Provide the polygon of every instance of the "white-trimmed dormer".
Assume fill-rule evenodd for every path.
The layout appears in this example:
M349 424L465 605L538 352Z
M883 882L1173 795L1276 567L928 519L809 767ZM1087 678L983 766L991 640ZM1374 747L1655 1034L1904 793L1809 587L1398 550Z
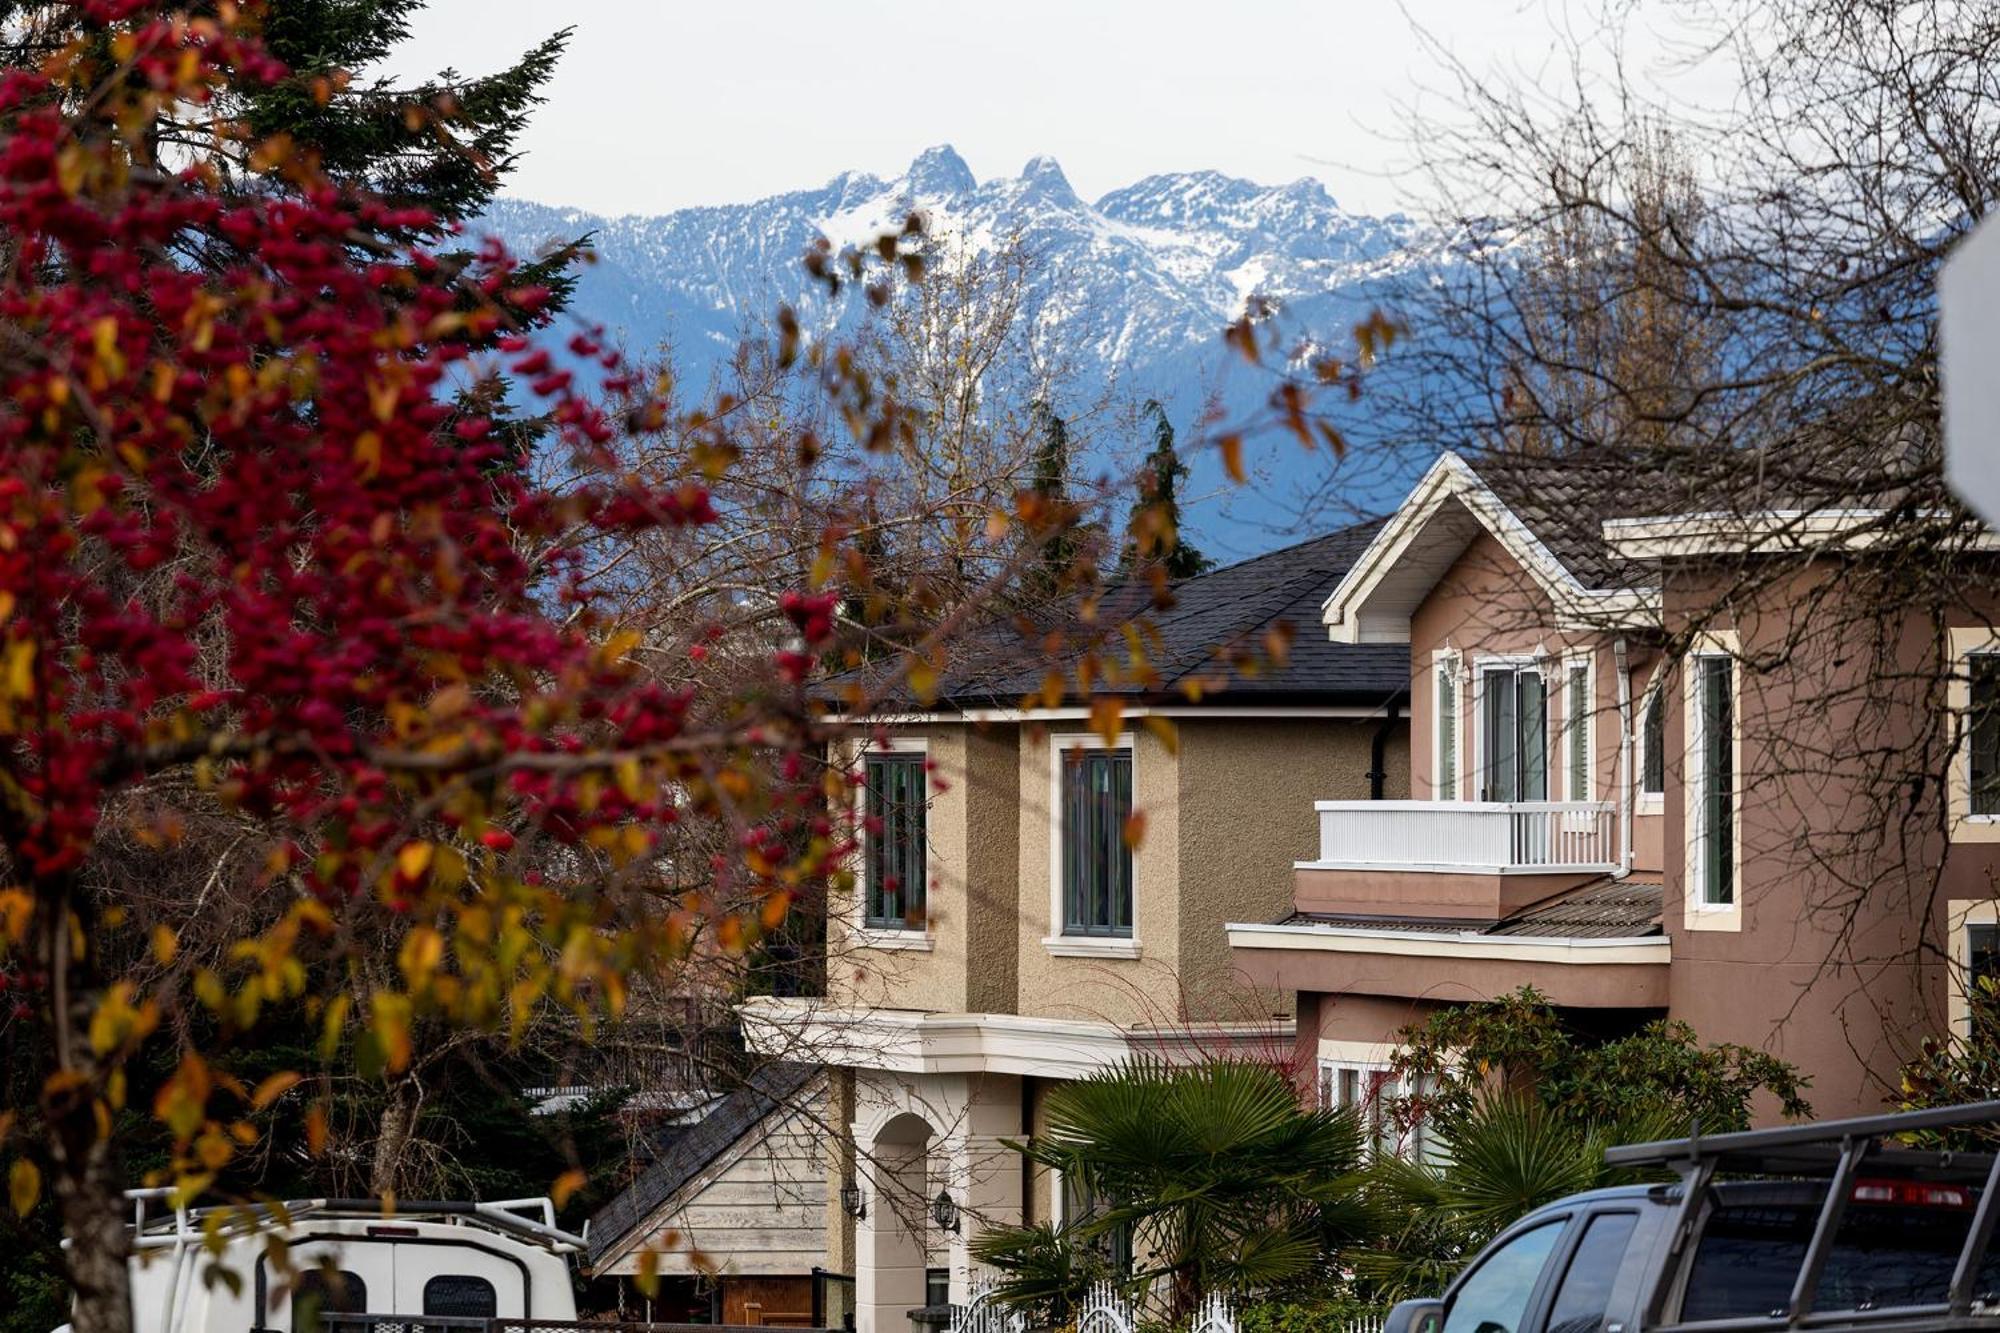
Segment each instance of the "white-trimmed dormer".
M1590 587L1578 578L1457 453L1445 452L1439 457L1324 601L1322 618L1334 643L1409 643L1412 616L1426 596L1480 532L1490 534L1531 577L1555 607L1558 629L1656 625L1660 616L1657 590L1637 587Z

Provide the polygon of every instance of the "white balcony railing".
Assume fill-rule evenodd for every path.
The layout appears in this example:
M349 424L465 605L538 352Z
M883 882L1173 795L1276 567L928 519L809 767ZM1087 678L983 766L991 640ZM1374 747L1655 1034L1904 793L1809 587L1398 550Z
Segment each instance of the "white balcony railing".
M1417 870L1466 871L1492 870L1611 871L1618 866L1616 805L1608 802L1462 802L1395 800L1391 801L1323 801L1316 804L1320 822L1320 864Z

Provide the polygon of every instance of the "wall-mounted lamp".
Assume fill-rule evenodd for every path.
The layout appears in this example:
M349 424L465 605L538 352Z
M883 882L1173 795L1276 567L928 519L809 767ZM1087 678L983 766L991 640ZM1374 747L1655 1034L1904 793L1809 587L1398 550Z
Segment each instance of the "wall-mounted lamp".
M941 1189L932 1204L931 1215L942 1231L956 1233L960 1230L961 1211L959 1206L946 1189Z
M839 1192L840 1203L844 1211L848 1216L857 1220L865 1219L866 1213L866 1203L858 1183L850 1177L843 1185Z

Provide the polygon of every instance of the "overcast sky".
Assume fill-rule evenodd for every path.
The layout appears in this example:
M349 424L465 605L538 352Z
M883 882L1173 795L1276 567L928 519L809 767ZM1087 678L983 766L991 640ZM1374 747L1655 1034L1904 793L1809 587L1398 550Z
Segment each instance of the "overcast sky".
M1554 77L1563 68L1555 33L1587 29L1595 4L1557 0L1247 0L1011 0L1005 4L901 0L430 0L394 71L491 71L552 30L575 26L571 47L526 138L509 194L597 211L654 213L691 205L735 202L819 184L848 167L892 177L928 145L953 143L979 178L1016 173L1032 155L1051 153L1088 199L1154 172L1212 168L1271 184L1317 174L1346 207L1383 212L1406 198L1396 107L1446 82L1415 29L1420 27L1468 62Z

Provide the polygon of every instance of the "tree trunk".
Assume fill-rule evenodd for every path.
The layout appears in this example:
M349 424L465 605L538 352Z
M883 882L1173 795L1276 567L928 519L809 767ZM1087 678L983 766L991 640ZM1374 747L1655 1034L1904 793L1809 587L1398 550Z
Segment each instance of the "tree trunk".
M84 1140L75 1158L66 1147L59 1153L53 1189L69 1245L66 1256L67 1275L74 1288L72 1322L75 1333L130 1333L133 1317L127 1259L130 1243L120 1175L111 1140L99 1138L88 1103L82 1106ZM57 1127L57 1136L65 1140L71 1138L68 1127Z
M92 1007L103 986L91 948L96 923L87 898L66 881L37 884L37 947L49 983L48 1000L53 1068L42 1097L53 1192L68 1244L64 1265L74 1290L72 1321L76 1333L130 1333L133 1324L128 1257L131 1241L126 1225L121 1159L100 1084L105 1073L87 1038Z
M378 1124L369 1183L369 1195L380 1198L397 1194L401 1183L403 1159L414 1134L416 1120L422 1097L422 1090L413 1074L404 1074L391 1084Z

